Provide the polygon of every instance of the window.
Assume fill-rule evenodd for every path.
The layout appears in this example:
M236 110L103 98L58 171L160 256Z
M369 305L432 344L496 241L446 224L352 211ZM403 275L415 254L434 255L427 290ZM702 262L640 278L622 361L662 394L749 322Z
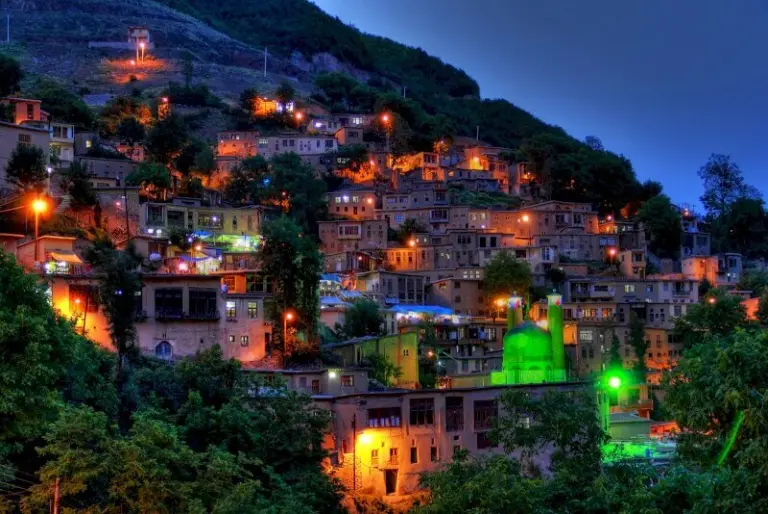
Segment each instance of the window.
M654 286L651 284L650 284L646 286L646 292L649 293L653 293L654 289Z
M635 285L633 284L626 284L624 287L625 293L634 293L635 291Z
M379 450L377 449L372 449L371 452L371 466L376 468L379 464Z
M172 353L173 349L171 344L167 341L163 341L156 345L155 350L155 355L159 358L165 360L170 360L172 357Z
M430 458L431 462L439 462L439 458L438 449L435 445L430 448Z
M34 118L34 105L30 103L26 104L27 118L29 120L33 120Z
M249 301L247 305L247 314L249 319L254 319L258 317L258 306L257 302L251 302Z
M392 465L394 465L398 464L399 460L398 452L398 448L390 448L389 455L389 459L388 463Z
M493 400L474 401L474 429L477 430L492 429L497 415L497 402Z
M454 456L462 449L460 445L454 445L452 450Z
M234 343L235 341L235 336L233 335L229 335L228 338L229 343Z
M311 390L313 394L319 394L320 392L320 381L318 380L312 380L311 386Z
M446 397L446 431L459 431L463 430L464 424L463 401L463 397Z
M496 341L497 339L497 328L495 327L488 327L486 331L487 340L490 341Z
M403 351L402 352L404 357L408 357L410 354L410 353L409 349L403 349Z
M494 447L495 445L491 440L489 436L489 432L477 432L477 449L484 449Z
M410 399L410 424L416 426L434 425L434 400L430 398L428 399Z
M237 216L233 216L232 221L232 228L233 230L237 230L238 226L238 223Z
M244 347L249 345L249 336L245 335L240 337L240 345Z
M236 319L237 315L236 301L227 301L226 304L226 315L227 319Z
M587 330L583 330L579 332L579 340L582 341L593 341L593 334L591 331Z
M344 387L353 387L354 385L354 376L352 375L342 375L341 378L341 386Z
M413 464L417 464L418 462L418 448L416 447L411 447L410 450L410 463Z
M307 378L305 377L300 377L299 380L299 387L302 388L306 388L307 384Z
M155 290L155 317L181 317L183 309L182 288L161 288Z
M31 136L28 134L19 134L18 137L18 142L22 144L30 144L31 142Z
M401 407L388 407L386 408L380 408L368 409L368 427L372 428L381 427L397 427L401 426Z

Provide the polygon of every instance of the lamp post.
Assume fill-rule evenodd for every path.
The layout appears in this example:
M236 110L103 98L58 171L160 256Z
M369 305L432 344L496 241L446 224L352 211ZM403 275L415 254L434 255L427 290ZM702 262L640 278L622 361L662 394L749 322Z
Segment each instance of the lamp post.
M47 167L46 165L47 177L48 177L47 182L47 190L49 197L51 194L51 179L53 170L52 166L48 165Z
M418 255L417 242L415 238L411 238L408 242L409 247L414 249L415 261L415 270L419 271Z
M40 213L45 212L47 208L47 205L45 201L41 199L37 199L32 203L33 210L35 214L35 246L34 257L36 262L38 259L38 251L39 225L39 217Z
M385 113L381 115L381 120L385 127L386 137L386 149L388 153L390 150L390 118L389 114Z
M287 349L288 343L288 337L287 333L288 323L293 321L295 317L294 313L288 309L283 315L283 356L285 357L286 352L288 348Z
M139 45L141 50L141 62L144 62L145 52L145 46L146 46L145 42L141 41Z

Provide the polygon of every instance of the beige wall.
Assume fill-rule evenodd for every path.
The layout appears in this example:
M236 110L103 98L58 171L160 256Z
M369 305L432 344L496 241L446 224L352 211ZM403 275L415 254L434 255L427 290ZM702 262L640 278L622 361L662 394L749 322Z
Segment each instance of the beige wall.
M11 154L15 149L18 143L27 138L30 140L26 143L39 147L43 150L45 161L48 162L49 149L51 137L47 130L36 129L0 122L0 190L5 189L11 189L13 186L7 181L6 170Z
M359 221L345 220L343 221L328 221L319 223L319 230L321 249L324 253L333 253L358 250L365 250L384 249L387 245L387 226L385 220L363 220ZM344 231L344 227L358 227L350 230L351 234L340 234L340 230Z

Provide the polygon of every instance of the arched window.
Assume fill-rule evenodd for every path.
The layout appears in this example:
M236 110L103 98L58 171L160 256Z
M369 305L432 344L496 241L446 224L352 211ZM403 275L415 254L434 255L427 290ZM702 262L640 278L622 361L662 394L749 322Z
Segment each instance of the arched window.
M170 360L172 356L173 348L171 344L167 341L163 341L156 345L155 352L156 357L165 360Z

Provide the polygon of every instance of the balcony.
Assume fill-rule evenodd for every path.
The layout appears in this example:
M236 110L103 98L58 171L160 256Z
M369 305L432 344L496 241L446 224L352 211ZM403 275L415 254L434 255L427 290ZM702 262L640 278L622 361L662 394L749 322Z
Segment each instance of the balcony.
M189 313L184 312L182 309L174 308L160 308L155 310L155 319L159 321L215 321L221 318L218 310L200 311Z

